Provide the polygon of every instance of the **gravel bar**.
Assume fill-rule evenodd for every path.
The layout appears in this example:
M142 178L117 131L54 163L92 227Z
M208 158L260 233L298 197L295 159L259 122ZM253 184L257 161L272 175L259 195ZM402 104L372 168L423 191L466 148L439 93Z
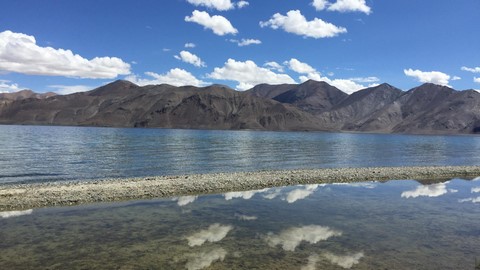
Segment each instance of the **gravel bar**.
M8 184L0 185L0 211L22 210L43 207L74 205L102 202L125 201L130 200L189 195L220 193L234 191L241 191L302 184L359 182L368 181L382 181L395 179L442 180L456 178L470 179L480 176L480 166L431 166L429 167L389 167L367 168L336 168L305 170L290 170L247 172L203 174L170 176L160 176L139 178L109 179L84 181L55 182L12 185Z

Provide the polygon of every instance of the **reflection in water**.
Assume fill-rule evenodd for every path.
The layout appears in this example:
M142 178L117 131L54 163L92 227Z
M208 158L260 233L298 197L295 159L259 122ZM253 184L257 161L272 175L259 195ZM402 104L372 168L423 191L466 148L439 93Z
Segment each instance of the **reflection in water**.
M266 189L258 190L247 191L235 192L229 192L224 194L225 200L231 200L235 198L242 198L246 200L248 200L252 198L255 194L265 192L269 190L267 187Z
M217 248L209 251L200 252L192 254L189 254L189 259L186 265L184 266L189 270L197 270L205 268L210 266L213 262L218 261L222 261L224 260L226 255L227 255L227 251L225 249L221 248Z
M373 182L368 182L350 183L333 183L329 185L338 186L355 187L363 188L372 189L376 187L377 187L377 182L371 181Z
M359 252L354 254L346 255L338 255L331 253L327 252L323 254L324 257L332 263L344 268L348 269L352 267L354 265L359 263L360 259L364 257L364 253L363 252Z
M307 185L303 188L296 189L291 191L287 193L286 199L288 203L293 203L298 200L303 199L304 199L314 193L315 191L319 186L318 184L315 184L311 185Z
M441 196L447 193L447 189L446 184L449 182L444 182L446 183L442 183L427 185L421 185L419 186L414 190L402 192L401 197L404 198L416 198L420 196L435 197Z
M34 209L28 209L30 210L18 211L10 211L0 212L0 217L5 219L8 218L21 216L28 215L32 214L33 210Z
M208 229L202 230L187 237L186 238L188 241L188 245L192 247L195 246L199 246L203 245L206 241L211 242L217 242L225 238L229 231L233 229L233 227L229 225L223 225L216 223L209 226Z
M257 220L259 218L256 216L252 216L236 213L235 212L235 217L240 220L247 221Z
M480 193L480 187L475 187L471 189L471 193Z
M171 200L177 201L177 204L180 206L184 206L188 204L192 203L199 197L197 196L183 196L179 197L176 197Z
M338 269L342 268L375 269L470 269L480 257L480 234L478 223L480 212L478 192L479 182L454 179L446 183L424 186L413 180L395 181L349 185L337 184L297 186L238 193L237 198L249 198L248 200L234 199L226 200L223 194L178 197L174 199L147 200L119 203L97 204L85 206L46 208L23 211L24 216L16 218L3 218L19 215L14 212L2 212L0 220L0 269L211 269ZM444 194L431 199L403 199L400 195L408 190L410 198L417 194ZM313 192L301 202L288 203L287 198L296 194L304 195Z
M287 229L283 231L278 235L272 234L274 233L269 233L265 239L270 246L274 247L280 244L284 250L289 251L294 251L297 246L303 241L310 242L308 243L314 244L320 241L326 240L331 237L336 236L341 236L342 232L331 228L317 225L307 225L309 226L295 227Z

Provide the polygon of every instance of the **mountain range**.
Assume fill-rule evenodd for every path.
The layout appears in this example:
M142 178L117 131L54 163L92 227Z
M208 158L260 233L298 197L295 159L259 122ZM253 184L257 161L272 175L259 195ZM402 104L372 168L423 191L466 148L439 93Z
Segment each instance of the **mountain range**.
M286 84L278 85L260 84L247 91L240 92L223 85L213 85L205 87L197 87L189 86L177 87L166 84L139 86L127 81L119 80L87 92L83 92L66 95L57 95L53 93L38 94L28 90L12 93L0 94L0 124L66 125L124 127L141 127L215 129L286 130L332 131L428 134L480 134L480 93L474 90L457 91L449 87L427 83L404 92L386 83L361 90L350 95L327 83L310 80L300 84Z

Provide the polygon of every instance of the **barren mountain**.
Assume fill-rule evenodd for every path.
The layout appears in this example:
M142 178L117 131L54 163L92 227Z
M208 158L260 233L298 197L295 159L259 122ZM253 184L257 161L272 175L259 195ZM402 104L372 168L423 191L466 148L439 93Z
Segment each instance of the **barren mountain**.
M324 82L308 81L298 85L287 84L281 85L259 85L248 91L240 92L221 85L214 85L200 88L191 86L177 87L165 84L140 87L127 81L117 81L88 92L44 97L40 98L32 94L21 93L13 95L20 98L0 99L0 123L11 124L78 125L100 126L214 129L296 130L356 131L365 132L439 134L480 133L480 93L472 90L464 91L457 91L448 87L431 84L425 84L405 92L387 84L383 84L362 90L349 95Z

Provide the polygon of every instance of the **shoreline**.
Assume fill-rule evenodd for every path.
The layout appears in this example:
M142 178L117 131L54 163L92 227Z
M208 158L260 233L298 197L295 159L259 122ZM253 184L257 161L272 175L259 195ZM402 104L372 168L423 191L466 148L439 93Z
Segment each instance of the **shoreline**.
M191 195L211 194L228 192L253 190L266 188L307 184L342 183L411 179L416 180L446 180L457 177L467 179L475 178L480 176L480 166L429 166L427 167L383 167L361 168L335 168L269 171L222 173L151 177L79 181L0 185L0 211L22 210L36 208L59 206L67 206L94 203L122 201Z

